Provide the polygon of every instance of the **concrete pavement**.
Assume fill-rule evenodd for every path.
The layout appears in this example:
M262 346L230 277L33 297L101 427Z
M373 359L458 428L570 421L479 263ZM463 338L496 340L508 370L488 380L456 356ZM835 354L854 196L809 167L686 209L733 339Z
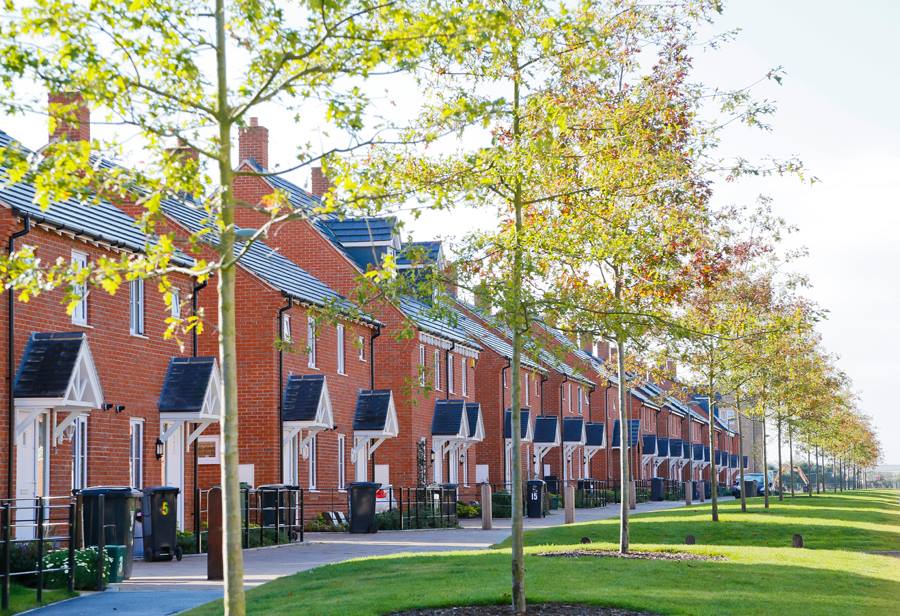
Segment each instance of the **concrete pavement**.
M245 584L248 589L280 577L316 567L356 558L411 552L432 552L485 549L507 538L511 530L510 520L494 520L493 530L482 531L480 519L461 521L463 528L455 529L380 532L372 535L351 535L347 533L306 533L305 543L244 550ZM188 555L180 562L135 562L131 578L124 583L112 585L106 593L92 593L30 612L37 615L95 616L99 613L112 613L133 616L158 616L178 613L222 596L222 583L206 581L206 555ZM576 510L576 521L583 522L613 518L618 515L618 504L601 508ZM559 510L542 519L525 519L525 529L563 525L564 514ZM639 504L635 513L681 507L681 502L664 501Z

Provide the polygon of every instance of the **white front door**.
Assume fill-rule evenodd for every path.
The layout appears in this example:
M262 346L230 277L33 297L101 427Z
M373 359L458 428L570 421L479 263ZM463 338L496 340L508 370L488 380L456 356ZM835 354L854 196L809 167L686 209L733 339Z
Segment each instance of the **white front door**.
M457 484L459 483L458 479L460 462L459 455L459 450L454 446L450 451L449 455L448 482L451 484Z
M299 485L299 444L300 434L295 434L284 442L283 457L283 475L285 484L293 486Z
M356 457L354 465L354 471L355 481L359 482L363 482L367 481L368 449L368 443L362 443L358 445Z
M49 494L50 415L48 412L42 412L30 422L16 440L16 498L24 500L18 506L27 507L27 501ZM36 537L36 509L16 509L16 537L24 539Z
M185 498L184 463L184 445L185 439L184 426L180 425L170 436L165 444L164 455L164 474L163 481L164 485L178 487L180 491L177 501L178 502L177 511L178 529L184 529L184 502ZM170 424L164 423L162 427L163 433L167 430Z

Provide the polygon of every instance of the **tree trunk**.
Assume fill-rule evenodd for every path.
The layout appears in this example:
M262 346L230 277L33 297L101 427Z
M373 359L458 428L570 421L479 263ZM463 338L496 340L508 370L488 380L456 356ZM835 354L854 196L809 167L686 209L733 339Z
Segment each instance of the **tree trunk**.
M619 552L623 554L629 552L629 511L630 491L629 448L630 428L626 411L626 379L624 358L625 350L624 341L620 335L616 337L617 354L618 392L620 431L620 538Z
M523 252L521 241L523 222L523 211L522 182L517 163L515 167L514 191L515 235L513 259L512 286L510 296L513 312L513 351L511 361L511 434L513 443L512 462L512 556L511 560L512 576L512 606L514 614L526 614L524 548L522 477L521 468L521 415L520 392L522 336L527 327L526 316L522 306L523 262ZM514 50L512 59L514 71L513 82L513 137L517 155L521 135L520 120L520 79L517 50Z
M793 426L789 424L789 476L791 496L793 498L795 495L795 480L794 476L793 453Z
M780 415L777 420L777 469L778 491L778 500L783 501L784 490L783 487L782 458L782 420Z
M241 540L241 523L238 436L238 405L235 294L236 265L230 263L233 258L235 237L234 230L234 197L232 187L233 179L231 157L231 122L228 95L226 55L226 33L224 0L216 0L215 17L216 33L217 103L219 134L219 150L218 165L221 202L221 221L223 226L218 247L219 257L226 266L220 270L218 283L219 303L219 350L222 373L223 418L221 424L223 445L223 463L221 467L223 491L224 611L227 616L244 616L245 609L243 558Z
M738 393L736 397L736 402L738 422L739 450L739 466L740 488L741 511L745 513L747 510L745 488L745 476L743 462L743 424L741 420L740 407L740 397Z
M717 522L719 519L718 513L717 478L715 439L715 418L714 413L715 395L712 378L707 382L709 399L708 406L708 438L710 450L710 472L709 472L711 488L711 506L712 504L711 518L713 522Z
M808 473L812 474L811 448L807 447L807 469ZM808 477L807 486L808 494L811 498L813 494L813 487L811 477Z
M765 415L762 416L762 435L763 457L763 466L762 473L763 471L764 494L764 506L767 510L769 507L769 484L768 480L767 457L766 432L766 426Z

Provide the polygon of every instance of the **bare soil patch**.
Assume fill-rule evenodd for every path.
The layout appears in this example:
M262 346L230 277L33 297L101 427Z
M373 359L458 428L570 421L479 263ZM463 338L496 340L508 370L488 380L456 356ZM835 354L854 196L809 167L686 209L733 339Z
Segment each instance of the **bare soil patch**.
M712 556L683 552L649 552L633 551L623 554L613 550L571 550L569 551L545 552L537 554L537 556L570 558L581 557L611 558L655 560L688 561L725 561L723 556Z
M548 604L527 604L527 614L538 616L656 616L652 613L630 611L625 609L569 604L546 603ZM513 613L509 605L495 605L493 606L465 606L444 608L424 609L392 613L390 616L505 616Z

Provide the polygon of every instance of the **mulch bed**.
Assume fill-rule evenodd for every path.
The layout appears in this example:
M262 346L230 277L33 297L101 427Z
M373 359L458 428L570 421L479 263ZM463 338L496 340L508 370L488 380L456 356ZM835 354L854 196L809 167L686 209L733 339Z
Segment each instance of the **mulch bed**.
M548 604L527 604L527 615L548 616L656 616L648 612L638 612L615 608L567 604L546 603ZM392 613L390 616L505 616L513 613L509 605L495 605L493 606L470 606L428 609L423 609Z
M646 552L634 551L623 554L613 550L569 550L571 551L548 552L539 553L537 556L570 558L581 557L610 558L682 561L722 561L727 559L721 556L711 556L699 554L682 552Z

